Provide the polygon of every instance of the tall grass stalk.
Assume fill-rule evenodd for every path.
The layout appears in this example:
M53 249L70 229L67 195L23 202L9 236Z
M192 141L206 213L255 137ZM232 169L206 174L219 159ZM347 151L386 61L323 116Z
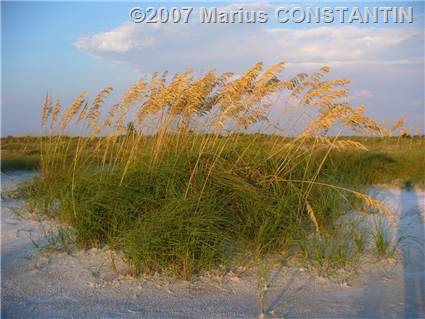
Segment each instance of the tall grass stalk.
M258 63L240 76L229 73L217 74L214 70L196 78L190 70L173 75L154 73L150 80L143 78L130 88L117 104L112 104L108 112L100 111L113 88L102 90L90 105L86 92L82 93L71 106L62 110L59 100L53 108L48 94L42 110L42 125L49 136L41 140L41 174L34 196L35 202L47 213L75 227L77 242L83 247L108 244L114 249L121 250L138 272L162 271L186 278L199 271L211 269L220 264L230 263L241 256L251 256L257 260L271 254L289 250L302 251L301 242L312 236L330 236L334 231L335 222L356 204L355 196L375 209L388 213L382 204L366 195L335 181L338 174L329 158L342 151L367 152L366 147L356 140L342 140L332 132L346 129L371 136L385 134L387 130L364 114L365 106L356 108L347 103L349 80L324 80L329 68L325 67L313 74L300 74L289 80L280 79L285 63L278 63L263 71L263 63ZM281 117L285 116L284 106L289 105L297 113L296 122L304 127L293 131L292 124L283 127L281 119L277 121L268 114L275 105L282 105ZM73 138L66 135L68 127L87 129L87 135ZM252 133L261 124L269 134Z

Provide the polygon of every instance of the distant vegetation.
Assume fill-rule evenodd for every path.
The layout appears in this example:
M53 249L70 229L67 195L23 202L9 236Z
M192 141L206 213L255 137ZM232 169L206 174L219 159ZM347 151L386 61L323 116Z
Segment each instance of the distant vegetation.
M254 261L276 254L304 257L322 267L344 267L358 259L368 247L365 243L369 237L354 228L338 227L342 217L354 209L380 213L391 219L391 212L381 203L363 192L367 186L377 183L406 182L424 185L424 138L407 135L403 137L390 137L392 131L401 129L401 122L387 128L364 115L365 106L355 108L347 103L347 80L323 80L329 68L323 68L311 75L300 74L285 82L279 78L285 65L279 63L264 70L260 62L239 77L230 73L218 74L212 71L197 79L190 71L177 74L170 79L167 74L154 74L151 80L143 79L134 85L104 114L100 110L112 88L104 89L90 104L85 92L69 107L62 110L59 100L54 103L48 94L42 112L42 125L47 135L41 138L2 138L2 170L40 166L41 176L28 188L29 200L41 212L70 225L75 229L76 243L83 247L105 245L123 252L136 273L162 272L186 278L200 271L213 269L220 265L231 265ZM298 112L299 118L291 120L305 126L299 132L269 117L268 111L275 103L282 103L282 118L286 117L285 106ZM86 137L68 137L66 132L70 126L87 130ZM364 137L341 137L342 131L347 129ZM269 134L247 133L261 126ZM23 160L34 161L24 165Z
M335 159L340 179L345 179L353 185L362 185L383 184L401 186L407 183L421 188L425 187L425 136L383 137L353 137L341 136L339 140L355 140L367 147L367 151L360 152L358 151L352 152L348 150L337 154L331 154L330 157ZM1 171L6 173L10 171L29 170L40 170L40 146L41 138L32 136L18 137L9 136L1 139L2 146ZM254 134L240 134L246 139L255 139L260 145L265 136ZM76 144L78 137L67 138L71 140L70 145ZM279 137L283 140L291 138Z

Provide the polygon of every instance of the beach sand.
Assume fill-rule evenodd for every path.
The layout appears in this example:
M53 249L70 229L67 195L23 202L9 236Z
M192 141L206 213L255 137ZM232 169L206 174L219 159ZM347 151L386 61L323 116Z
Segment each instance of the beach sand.
M1 273L2 297L1 310L2 318L258 318L259 308L257 301L257 282L253 274L227 275L220 278L202 277L191 283L181 281L171 282L155 277L144 277L136 279L126 275L126 266L118 261L115 265L116 272L111 261L111 253L105 249L92 249L85 251L74 251L70 254L44 249L49 243L45 236L46 228L44 223L25 213L20 217L14 213L15 208L21 211L24 203L20 200L3 200L1 222ZM397 222L393 230L397 235L411 238L402 242L400 254L396 262L383 262L366 265L358 275L345 280L323 278L298 267L283 266L274 270L266 296L266 308L269 318L425 318L425 269L424 246L425 239L424 220L425 192L409 190L381 189L378 196L397 213ZM20 173L2 175L2 191L13 189L19 181L30 176Z

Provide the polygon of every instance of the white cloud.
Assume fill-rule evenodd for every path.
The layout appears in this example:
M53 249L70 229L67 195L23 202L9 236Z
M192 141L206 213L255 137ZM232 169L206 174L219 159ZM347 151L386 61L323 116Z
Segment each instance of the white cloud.
M351 95L351 99L354 100L362 100L374 97L375 96L374 93L369 90L365 89L355 90Z
M326 65L333 67L334 73L330 76L351 79L351 100L358 104L369 98L368 114L377 119L387 118L394 120L400 116L409 102L423 98L423 87L424 83L423 70L424 63L423 58L424 30L416 27L403 25L383 27L346 25L328 26L316 26L306 29L283 26L279 28L265 24L203 24L195 22L188 24L166 24L162 25L125 23L109 31L80 37L74 44L75 48L104 60L132 66L141 73L166 70L173 72L180 71L190 66L199 73L214 68L220 71L240 72L259 61L263 61L268 64L283 60L287 62L287 75L302 71L310 72ZM410 112L407 119L415 125L424 120ZM423 113L423 107L417 105L418 111Z
M84 51L100 54L107 52L116 53L125 53L131 50L142 50L154 46L155 41L153 37L147 34L143 35L139 34L132 24L125 24L108 32L99 33L89 36L84 36L78 39L74 44L75 47Z
M421 107L425 112L424 107L425 109L425 103L424 99L418 99L416 100L415 100L409 103L410 106L417 107Z
M281 28L271 28L266 25L242 24L202 24L198 22L187 24L135 24L128 22L109 31L79 38L74 44L76 48L96 56L114 61L124 62L148 72L159 69L179 69L189 66L202 70L215 67L219 69L230 69L237 71L260 60L270 63L283 59L294 64L318 64L337 65L361 63L371 61L379 61L379 63L418 63L417 59L406 58L403 54L408 48L403 46L404 42L418 36L423 38L423 31L413 28L366 28L354 26L320 27L305 29Z

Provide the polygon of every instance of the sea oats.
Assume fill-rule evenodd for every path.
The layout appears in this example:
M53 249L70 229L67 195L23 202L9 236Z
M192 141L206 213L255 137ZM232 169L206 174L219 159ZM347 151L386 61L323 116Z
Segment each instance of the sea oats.
M81 107L85 101L87 97L87 93L83 92L74 102L66 111L63 115L59 125L60 133L63 134L65 130L74 117L78 112Z
M309 217L315 227L315 231L318 236L320 237L320 232L319 227L314 211L308 202L307 200L306 202L306 209Z
M404 127L406 119L405 116L402 116L396 121L394 123L390 128L389 130L393 133L398 130L402 129Z
M95 127L97 124L100 114L100 109L103 104L106 97L113 91L113 87L108 87L99 92L94 101L88 112L86 117L89 121L88 127Z
M101 108L112 91L111 87L101 90L90 105L84 92L62 114L59 99L53 109L48 94L42 110L43 126L51 115L51 128L55 127L60 112L59 135L41 139L41 183L40 206L52 216L58 216L77 229L78 243L85 247L108 244L122 250L136 271L170 271L185 276L217 265L217 261L226 261L229 251L246 245L240 255L264 256L269 253L280 253L289 247L298 246L297 254L304 255L312 237L319 251L338 226L336 222L350 209L355 210L358 197L371 208L391 218L392 214L382 203L367 195L340 186L353 176L346 173L355 165L343 157L348 154L363 160L367 148L356 138L339 138L342 132L376 135L385 133L383 126L365 115L366 106L351 106L347 79L326 80L330 69L325 67L312 74L301 73L288 80L281 79L285 64L281 61L267 68L260 61L242 74L220 73L213 70L199 76L190 69L172 75L156 72L148 79L143 78L134 84L106 109ZM70 137L65 135L65 129L86 122L89 136ZM288 107L294 112L282 121L272 118L273 110ZM404 123L397 128L405 131ZM324 263L322 254L319 262Z
M59 99L58 99L55 104L55 106L53 110L52 115L50 126L50 129L53 129L55 125L58 118L59 114L61 111L61 103Z
M53 109L52 102L51 98L48 93L46 93L45 100L46 101L43 104L42 109L41 124L43 128L46 124L49 117L52 112Z

